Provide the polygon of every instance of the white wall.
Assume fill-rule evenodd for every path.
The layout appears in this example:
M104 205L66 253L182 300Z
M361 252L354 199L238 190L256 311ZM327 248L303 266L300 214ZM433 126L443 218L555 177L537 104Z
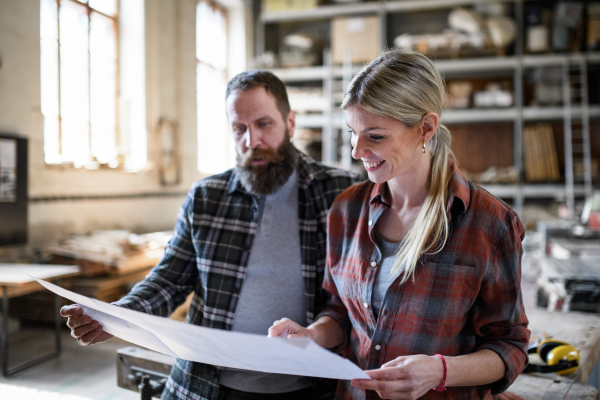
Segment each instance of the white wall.
M195 12L196 2L192 0L145 0L146 94L146 118L149 135L149 152L151 161L155 150L152 133L160 117L174 118L179 123L181 139L182 167L182 183L176 186L161 187L156 169L143 174L134 174L111 170L97 170L93 171L53 168L44 164L43 145L43 118L40 107L40 9L39 0L0 0L0 132L19 134L29 138L29 233L30 247L39 247L49 241L72 233L83 234L93 229L110 228L129 228L139 232L172 229L185 194L193 182L201 177L196 168L196 108ZM117 198L136 194L146 194L143 198ZM106 199L93 198L108 195L117 197ZM162 193L170 196L147 196Z

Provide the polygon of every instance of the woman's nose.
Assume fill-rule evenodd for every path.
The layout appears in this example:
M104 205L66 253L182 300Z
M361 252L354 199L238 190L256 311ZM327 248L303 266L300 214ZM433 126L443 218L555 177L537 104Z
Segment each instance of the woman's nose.
M365 146L363 146L362 140L358 139L354 139L351 143L353 146L352 153L352 157L357 160L361 159L365 154Z

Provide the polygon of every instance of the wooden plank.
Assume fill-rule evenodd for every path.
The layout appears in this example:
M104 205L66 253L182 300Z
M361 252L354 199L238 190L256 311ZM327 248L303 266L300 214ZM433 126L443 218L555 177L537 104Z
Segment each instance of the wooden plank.
M574 381L560 380L554 380L542 398L542 400L564 400Z
M146 268L145 270L139 271L132 274L109 277L94 278L76 279L74 280L73 287L75 291L79 288L91 288L95 290L106 290L132 283L138 282L145 278L150 268Z

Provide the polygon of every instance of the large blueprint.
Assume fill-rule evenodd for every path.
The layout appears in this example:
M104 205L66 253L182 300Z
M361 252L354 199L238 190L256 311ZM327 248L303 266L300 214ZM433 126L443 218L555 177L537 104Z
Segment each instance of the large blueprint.
M353 363L319 346L308 338L289 339L279 338L268 338L264 336L206 328L118 307L101 301L77 294L45 281L35 279L49 290L80 305L86 314L98 321L106 332L140 346L182 359L226 367L265 372L337 379L370 379L366 373Z

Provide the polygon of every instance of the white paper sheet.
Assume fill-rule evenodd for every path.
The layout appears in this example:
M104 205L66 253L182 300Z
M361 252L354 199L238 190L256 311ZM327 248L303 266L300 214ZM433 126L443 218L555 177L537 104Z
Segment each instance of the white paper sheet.
M308 338L291 339L277 338L268 338L264 336L206 328L122 308L66 290L48 282L34 278L49 290L80 305L86 314L99 322L105 331L132 343L162 353L186 360L211 364L219 366L265 372L348 380L353 379L370 379L366 373L353 363L319 346Z

